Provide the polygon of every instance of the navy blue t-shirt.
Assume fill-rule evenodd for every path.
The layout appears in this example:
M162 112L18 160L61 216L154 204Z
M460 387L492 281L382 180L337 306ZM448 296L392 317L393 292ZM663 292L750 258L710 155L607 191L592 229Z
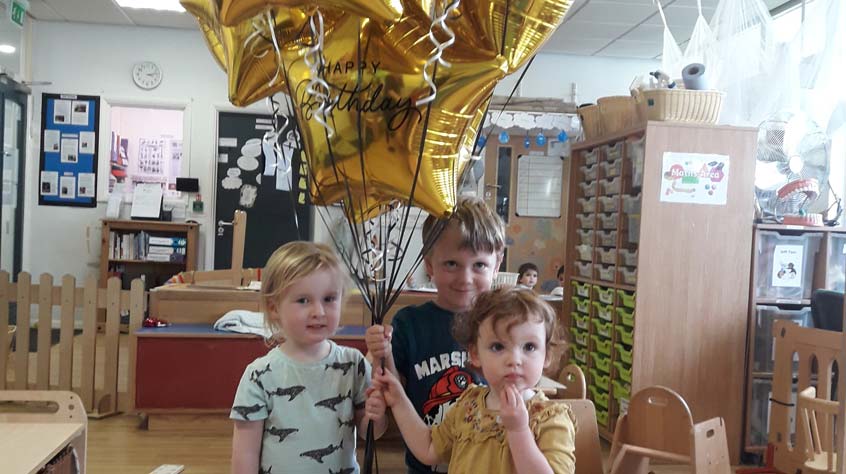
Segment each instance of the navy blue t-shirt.
M394 329L392 339L393 356L398 371L406 380L406 392L418 414L428 426L442 422L447 411L470 383L485 384L484 380L465 368L469 355L452 337L451 330L454 314L438 306L433 301L417 306L409 306L400 310L393 319L392 324ZM431 473L433 468L418 461L410 451L406 450L406 464L412 472ZM446 465L436 467L441 472L446 472Z

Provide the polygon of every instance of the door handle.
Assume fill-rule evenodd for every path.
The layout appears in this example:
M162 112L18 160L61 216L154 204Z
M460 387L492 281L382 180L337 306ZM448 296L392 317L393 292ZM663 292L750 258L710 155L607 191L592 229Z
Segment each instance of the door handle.
M496 184L486 184L485 187L488 188L494 188L499 189L503 186Z
M229 222L221 220L219 220L217 224L217 236L221 238L224 234L224 226L233 226L233 222L229 221Z

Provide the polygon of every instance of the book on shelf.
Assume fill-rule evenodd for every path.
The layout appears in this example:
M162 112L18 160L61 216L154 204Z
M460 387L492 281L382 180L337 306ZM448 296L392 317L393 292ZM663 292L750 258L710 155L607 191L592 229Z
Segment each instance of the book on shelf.
M184 262L187 251L187 239L179 236L152 236L146 231L126 233L121 233L110 231L109 238L109 259L118 260L178 261ZM150 258L150 255L164 255L168 258L161 257ZM178 257L171 257L171 255L181 255Z
M187 239L180 237L169 237L153 236L149 236L148 241L147 240L148 245L164 246L175 247L183 247L187 246Z

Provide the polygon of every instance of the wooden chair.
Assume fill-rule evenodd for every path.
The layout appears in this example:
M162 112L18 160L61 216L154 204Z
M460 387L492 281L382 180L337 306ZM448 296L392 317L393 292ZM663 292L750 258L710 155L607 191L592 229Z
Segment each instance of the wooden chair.
M649 472L650 458L692 466L694 474L726 474L731 472L724 422L718 417L695 425L688 406L681 396L666 387L655 386L641 390L632 397L626 414L618 418L610 453L611 465L611 474L645 474Z
M574 364L569 364L562 369L558 377L558 382L566 388L556 390L555 398L566 399L587 399L587 386L585 376L581 368Z
M575 442L576 464L575 474L604 474L595 408L592 401L585 399L576 399L572 400L561 400L560 403L566 403L570 408L575 418L576 428Z
M835 426L837 426L838 402L816 398L816 387L809 387L799 393L797 407L799 413L800 429L800 440L798 444L806 456L804 464L807 471L818 473L835 473L837 462L835 440Z

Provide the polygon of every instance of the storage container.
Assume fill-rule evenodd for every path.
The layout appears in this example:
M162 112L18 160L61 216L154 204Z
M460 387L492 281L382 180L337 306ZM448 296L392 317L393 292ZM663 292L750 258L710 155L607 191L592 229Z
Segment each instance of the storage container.
M601 371L596 368L592 368L588 370L590 374L592 386L593 385L606 391L611 391L610 375L607 373L611 371L610 370L603 374Z
M593 245L594 230L578 229L576 230L579 241L579 244L586 245Z
M756 308L753 371L758 372L773 372L774 362L775 339L772 333L774 322L781 320L787 320L804 327L814 327L810 307L794 309L787 309L774 306L766 306L760 305ZM798 370L798 355L794 364L794 370Z
M577 214L576 217L579 223L579 227L583 229L593 229L595 226L595 221L594 214Z
M827 269L828 274L829 288L836 291L843 292L846 288L846 282L844 272L846 269L846 234L831 233L830 242L829 259Z
M609 144L604 146L605 152L605 161L608 162L615 161L622 157L622 155L624 144L623 140L613 144Z
M582 213L591 213L596 211L596 205L597 197L587 198L582 197L577 199L579 205Z
M604 281L613 282L615 278L616 266L614 265L604 266L606 265L595 265L598 274L598 278Z
M772 231L759 231L756 252L757 262L755 271L757 280L756 289L756 297L761 298L771 298L779 300L797 301L810 298L811 294L816 255L818 251L823 234L816 232L812 232L799 235L785 235Z
M638 250L621 249L617 252L620 256L620 264L631 267L637 267L637 262Z
M633 335L634 329L632 328L626 327L622 325L617 325L613 328L618 332L618 341L620 341L632 347L633 343Z
M597 231L598 245L605 247L616 247L617 235L617 231L615 230L613 231Z
M618 359L629 366L631 366L633 359L632 348L627 349L626 346L619 342L614 344L615 351Z
M576 274L581 277L586 278L592 278L592 269L593 265L590 263L574 262L576 269Z
M749 415L748 413L750 442L752 446L760 446L764 447L768 444L769 424L771 411L772 383L771 379L752 379L752 399ZM789 404L789 422L788 426L796 426L796 412L797 392L796 385L794 382L792 393L792 399L782 401L786 404ZM791 436L791 443L795 442L795 434Z
M577 258L580 260L590 262L592 261L593 253L593 247L590 245L583 245L581 244L576 246Z
M628 399L631 394L631 388L630 384L617 380L613 380L612 385L612 392L615 399L619 399L624 398Z
M637 268L623 267L619 267L621 277L621 281L625 284L630 285L635 285L637 281Z
M580 329L588 331L590 326L590 319L589 315L580 313L576 311L571 312L571 317L573 321L573 326L574 326Z
M594 181L597 177L598 173L599 165L593 164L595 165L585 165L580 167L582 174L584 182L590 182Z
M635 308L635 293L623 290L617 290L617 294L622 305L628 308Z
M594 334L610 339L612 336L612 324L610 321L604 322L599 318L592 318L591 322L594 328ZM596 305L597 303L595 302L592 304Z
M599 167L602 171L602 176L605 178L609 178L619 176L621 175L622 171L623 160L618 158L612 161L605 161L598 164Z
M631 160L632 176L632 186L639 189L642 185L643 179L643 173L645 150L645 138L641 136L641 138L627 142L627 158Z
M595 285L594 284L593 288L597 296L597 300L601 303L608 305L612 305L614 300L614 294L615 290L612 288L607 288Z
M630 398L620 398L618 399L619 409L619 414L622 415L626 414L628 409L629 405Z
M614 212L618 211L619 205L619 199L615 196L597 196L598 208L599 212Z
M586 283L582 283L575 281L571 281L571 285L573 288L573 294L585 298L590 298L591 285Z
M580 363L587 364L588 362L588 356L589 352L587 348L583 348L576 345L572 345L573 358Z
M635 195L622 195L623 209L624 213L629 214L640 214L641 204L641 194L639 193Z
M615 369L617 377L622 380L628 383L632 383L632 371L630 366L620 361L614 361L613 365Z
M623 306L619 306L615 308L618 315L618 323L630 328L634 327L634 310Z
M596 407L596 417L598 425L608 428L609 426L609 413L607 409L608 408Z
M598 214L599 221L599 225L600 229L613 230L617 228L618 213L616 212L606 214Z
M616 264L617 254L617 248L600 248L602 247L596 249L596 253L599 261L605 264Z
M585 152L584 156L586 165L595 165L598 161L598 155L601 148L597 147Z
M602 354L609 356L611 355L612 341L609 339L600 338L598 335L591 335L590 338L593 342L595 351Z
M594 385L590 385L589 389L591 393L594 404L607 410L609 405L609 393L605 391ZM599 418L599 416L596 417ZM606 420L607 423L607 417Z
M572 299L574 306L578 312L585 314L589 314L590 304L589 299L585 298L581 298L577 296L573 296Z
M620 193L622 180L620 176L611 179L607 179L599 180L600 190L601 194L608 195L615 195Z
M592 304L595 309L595 313L597 317L608 322L613 321L613 306L609 304L610 305L605 305L597 301L593 301ZM609 329L609 333L604 335L611 338Z
M627 214L628 242L636 245L639 241L640 220L640 214Z
M574 342L579 345L584 347L588 347L589 343L589 338L588 331L582 330L571 326L570 330Z
M586 197L592 197L596 195L597 191L597 187L596 182L585 183L583 182L578 184L581 189L582 195Z
M593 362L593 366L599 370L607 374L611 373L611 361L610 357L600 353L596 352L591 352L590 355ZM605 386L604 389L608 390L609 386Z

